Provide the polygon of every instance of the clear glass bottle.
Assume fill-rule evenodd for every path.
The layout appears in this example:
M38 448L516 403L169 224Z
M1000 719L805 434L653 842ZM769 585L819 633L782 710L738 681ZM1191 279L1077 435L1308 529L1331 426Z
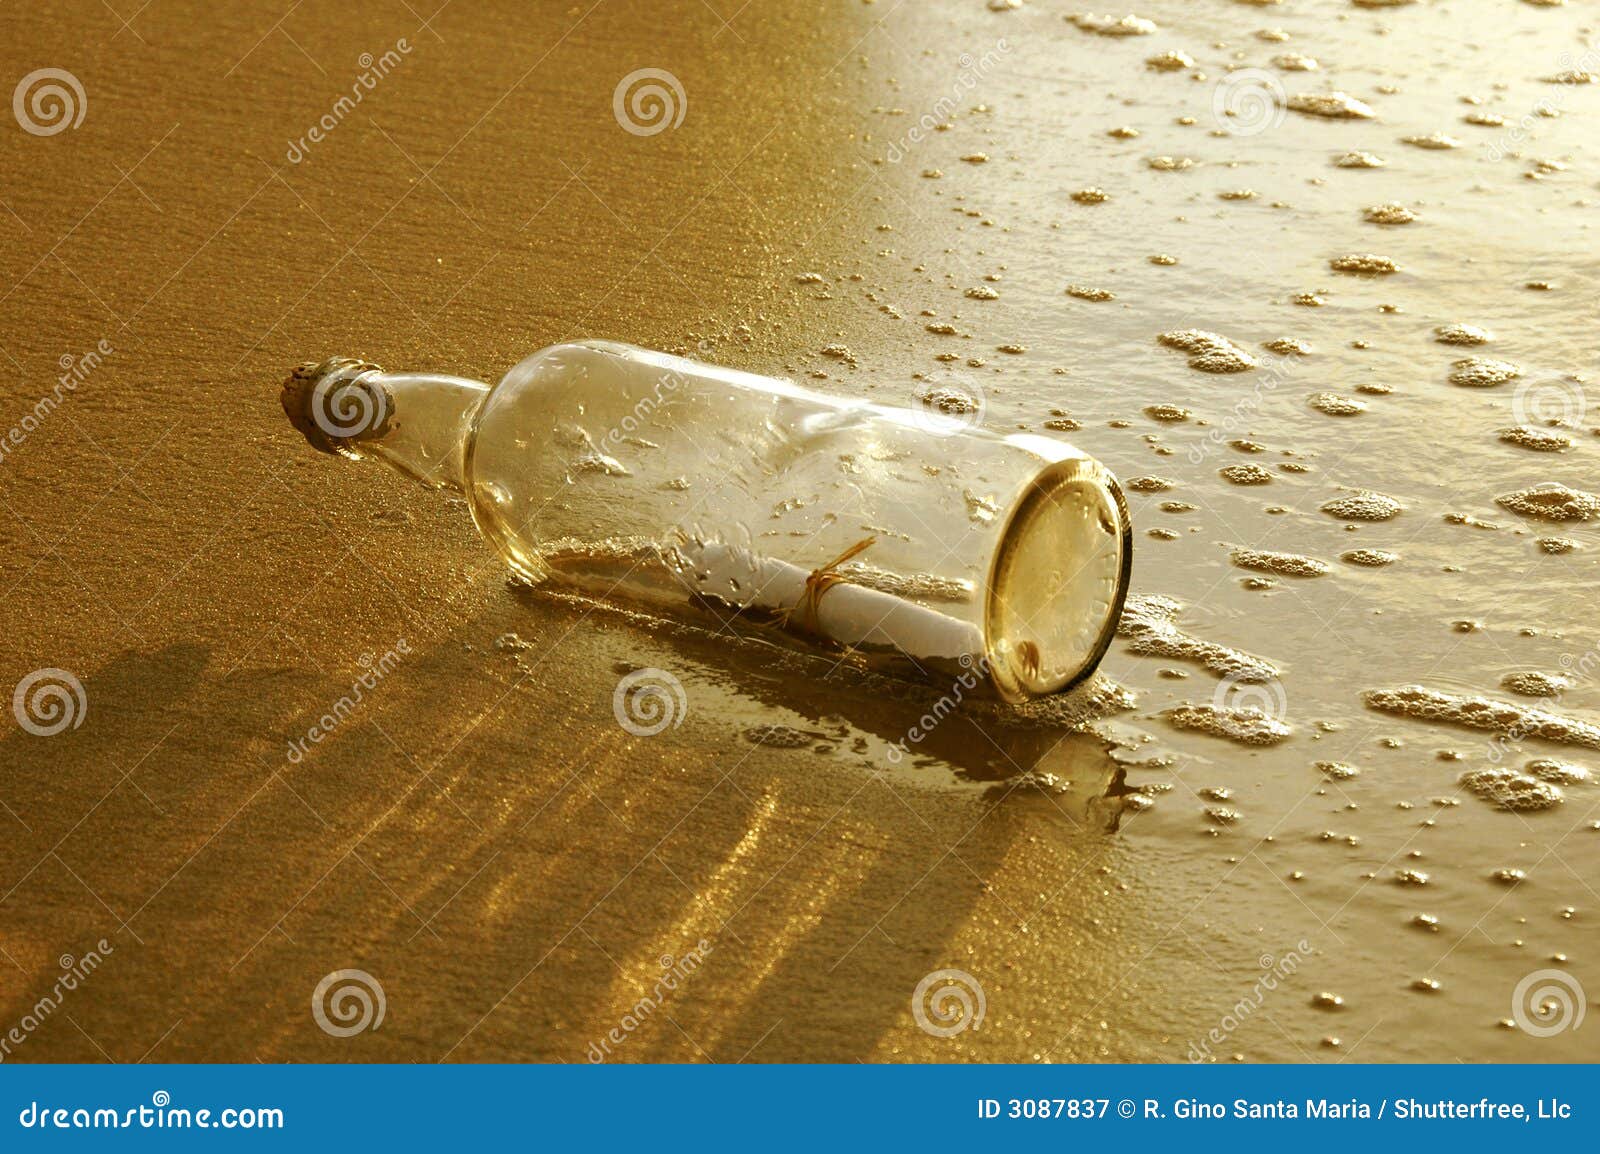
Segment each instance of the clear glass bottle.
M497 385L433 374L389 374L366 362L338 359L296 369L282 390L284 411L315 448L353 458L376 457L430 486L463 492L479 529L523 578L865 663L902 676L960 680L967 689L1017 701L1063 690L1090 674L1111 642L1131 570L1132 538L1123 494L1108 470L1069 444L1043 435L998 433L931 410L905 409L816 393L795 384L610 342L586 341L549 347L516 364Z

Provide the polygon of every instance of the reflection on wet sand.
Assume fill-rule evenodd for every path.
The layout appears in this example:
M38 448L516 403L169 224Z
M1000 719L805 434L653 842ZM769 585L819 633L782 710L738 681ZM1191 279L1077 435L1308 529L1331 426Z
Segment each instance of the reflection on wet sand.
M1583 742L1556 744L1521 726L1598 718L1592 220L1599 85L1545 81L1596 68L1585 6L1150 4L1081 26L1046 5L448 8L400 69L306 158L281 162L342 83L342 64L412 28L387 16L308 8L264 40L251 9L155 4L134 21L151 34L101 40L85 84L94 110L71 134L6 133L1 387L10 414L31 413L72 350L115 348L20 445L7 444L4 578L12 679L48 667L72 669L88 692L82 725L0 737L0 1023L20 1018L59 969L103 938L116 947L66 1007L26 1041L27 1058L118 1060L583 1060L670 973L657 1008L606 1059L1180 1059L1203 1039L1218 1060L1558 1060L1591 1058L1585 1033L1538 1036L1501 1023L1517 983L1537 967L1579 967L1595 950L1595 765ZM348 349L387 362L487 375L553 340L605 336L896 405L959 403L998 429L1066 435L1129 481L1142 607L1106 659L1104 695L1069 719L1108 737L903 696L848 672L780 667L763 651L511 592L462 514L390 480L303 458L281 426L275 393L283 364ZM688 110L676 128L641 136L612 116L616 81L645 62L678 75ZM383 1025L344 1039L320 1029L307 1003L322 980L357 967L382 982ZM921 1029L911 995L937 971L961 969L988 999L982 1029L940 1037ZM611 698L624 672L655 668L680 681L682 723L648 738L617 723ZM410 655L297 763L284 755L350 687L363 655L406 637ZM1 43L81 44L79 19L0 9ZM1213 1044L1210 1032L1291 951L1300 964L1278 994ZM1379 704L1450 703L1487 729Z

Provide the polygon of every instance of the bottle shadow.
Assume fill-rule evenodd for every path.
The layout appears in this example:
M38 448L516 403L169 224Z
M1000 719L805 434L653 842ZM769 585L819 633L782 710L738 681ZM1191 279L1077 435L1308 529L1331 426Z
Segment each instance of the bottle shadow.
M519 628L557 639L574 625L570 606L519 594L414 650L352 718L291 766L283 744L348 688L349 672L253 667L214 676L208 649L190 644L122 654L84 679L88 706L81 726L45 739L16 731L0 742L0 796L24 823L0 848L8 949L21 960L0 1006L32 1005L54 977L44 959L81 954L105 936L117 951L73 996L72 1017L121 1061L162 1042L155 1059L584 1060L587 1045L616 1026L660 976L659 960L702 940L716 947L658 1020L606 1060L858 1060L912 1026L908 998L926 973L951 966L991 883L1041 836L1075 861L1099 860L1121 816L1122 774L1095 737L958 709L925 722L936 692L807 661L800 664L702 633L603 627L586 640L579 671L559 669L533 690L501 654L484 655L482 641ZM684 729L642 739L617 725L604 649L680 674L695 709ZM363 968L384 981L399 1027L364 1034L360 1051L316 1028L306 998L326 973ZM94 1060L102 1056L73 1029L49 1028L29 1040L35 1057ZM504 703L479 722L484 697ZM507 994L528 973L527 997Z
M1131 789L1103 739L970 702L940 708L941 687L899 683L843 666L719 638L691 627L649 631L655 659L681 674L694 708L741 729L745 746L734 759L745 804L734 828L715 842L696 837L688 862L675 854L673 870L689 881L714 876L743 895L727 917L703 976L720 1014L673 1009L675 1027L602 1053L604 1060L682 1060L697 1053L713 1060L847 1061L867 1059L908 1029L918 1041L909 1001L920 980L966 956L956 945L1000 872L1015 868L1031 839L1048 835L1057 853L1085 867L1104 859ZM759 799L777 796L783 809L818 823L797 849L776 861L742 854L743 833L761 821ZM835 814L809 806L805 783L841 763L859 782ZM669 947L684 936L671 918L634 925L639 936ZM580 1017L603 1021L609 1009L604 998L589 1002ZM1030 911L988 910L1021 922Z
M235 934L256 890L242 879L213 876L202 885L210 864L203 853L227 817L256 795L265 774L249 755L290 717L318 679L294 668L244 669L221 676L210 673L211 649L180 642L149 651L124 651L70 684L47 719L42 699L30 715L42 733L17 726L0 743L0 820L12 827L0 842L0 910L8 958L0 1010L11 1021L39 1004L56 1008L27 1039L27 1054L34 1059L92 1061L136 1058L171 1025L180 1004L222 990L218 953ZM93 957L100 964L85 978L83 964ZM63 974L75 980L63 995Z

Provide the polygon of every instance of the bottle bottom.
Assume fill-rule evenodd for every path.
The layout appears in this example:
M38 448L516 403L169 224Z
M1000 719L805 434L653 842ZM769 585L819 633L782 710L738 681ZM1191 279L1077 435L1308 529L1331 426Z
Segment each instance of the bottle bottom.
M1037 476L1014 508L993 562L985 595L985 653L991 679L1001 696L1012 702L1060 692L1089 676L1110 646L1126 595L1132 560L1132 533L1126 503L1119 486L1105 469L1090 459L1068 459L1053 466Z

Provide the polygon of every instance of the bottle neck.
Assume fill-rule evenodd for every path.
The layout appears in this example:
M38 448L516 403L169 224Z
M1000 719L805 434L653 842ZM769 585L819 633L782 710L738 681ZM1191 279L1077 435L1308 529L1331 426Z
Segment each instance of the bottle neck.
M282 403L287 416L315 449L356 459L376 457L433 489L464 490L465 449L473 418L489 390L488 384L459 377L418 373L391 374L370 363L347 358L337 358L317 364L305 364L294 370L283 388Z

